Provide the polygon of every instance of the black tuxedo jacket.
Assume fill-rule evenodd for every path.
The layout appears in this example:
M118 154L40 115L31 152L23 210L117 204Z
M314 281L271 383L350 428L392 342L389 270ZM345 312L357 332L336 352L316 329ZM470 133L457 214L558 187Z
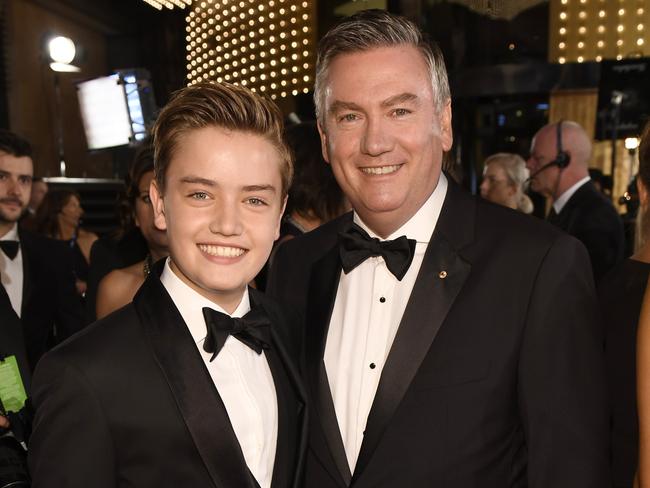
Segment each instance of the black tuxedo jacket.
M625 246L623 224L612 204L590 181L579 188L568 201L559 214L549 216L549 222L581 241L589 253L595 278L598 282L601 277L623 259Z
M34 488L185 487L254 488L257 484L247 467L242 452L222 401L188 329L158 277L163 266L158 265L136 295L132 303L93 325L44 356L35 373L33 384L33 398L36 414L29 455ZM272 319L272 346L266 353L278 397L278 440L273 479L273 488L299 487L306 441L306 422L305 395L285 344L280 313L274 304L254 290L250 290L251 304L262 306Z
M341 270L336 234L351 222L350 213L304 236L285 242L278 250L270 276L268 292L304 315L305 338L303 365L311 411L306 488L385 487L505 488L510 487L552 488L608 487L608 433L603 373L602 331L598 322L593 280L585 248L576 240L537 220L471 197L450 181L444 205L383 371L367 423L358 461L352 473L348 467L323 360L327 332Z
M19 321L29 364L32 370L41 356L55 344L62 341L83 328L85 321L83 306L76 292L69 250L64 242L43 237L20 228L19 235L23 264L23 290L20 320L14 312L9 302L0 301L1 313L6 316L12 316L12 321Z

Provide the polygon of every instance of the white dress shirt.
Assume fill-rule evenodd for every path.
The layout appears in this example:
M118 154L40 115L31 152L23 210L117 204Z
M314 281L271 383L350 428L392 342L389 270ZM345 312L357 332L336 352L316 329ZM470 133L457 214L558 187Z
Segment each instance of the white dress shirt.
M5 288L10 300L11 306L20 318L21 314L23 287L23 264L22 249L19 247L18 253L12 261L0 250L0 277L2 284ZM6 234L0 238L0 240L19 240L17 224L14 224L13 228Z
M261 488L271 487L277 440L278 420L277 398L273 378L265 355L257 353L234 337L229 336L216 358L211 362L212 353L208 353L203 350L203 343L208 333L202 311L203 306L225 313L223 309L188 286L170 268L170 258L168 258L161 277L161 282L170 295L189 329L204 362L224 404L229 418L244 455L247 466L259 484ZM247 289L232 317L243 317L251 308Z
M412 218L387 239L394 239L404 235L416 241L414 258L405 276L400 282L389 271L382 257L371 257L347 274L341 273L337 294L329 326L324 356L325 366L336 414L350 469L353 473L357 461L369 412L376 393L381 374L422 263L423 257L438 220L448 185L445 176L441 174L438 184L429 198ZM378 237L360 219L355 212L354 221L368 232L371 237Z
M568 202L570 198L574 195L577 190L589 181L591 177L587 176L577 182L564 192L559 198L553 202L553 208L558 215L564 207Z

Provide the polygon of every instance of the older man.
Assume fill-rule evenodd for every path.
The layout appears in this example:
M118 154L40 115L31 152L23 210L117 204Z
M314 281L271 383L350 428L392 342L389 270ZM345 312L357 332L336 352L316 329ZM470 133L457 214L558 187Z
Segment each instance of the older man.
M580 240L588 250L591 260L595 278L598 280L619 261L624 257L624 236L622 222L612 204L592 183L589 176L589 163L592 151L591 139L580 125L571 121L561 121L543 127L537 132L533 140L530 157L527 162L527 166L531 172L531 188L552 199L553 205L547 220L559 228Z
M602 368L601 334L595 315L594 289L587 254L577 240L515 212L477 200L464 192L441 172L442 156L452 146L451 103L446 73L440 51L426 43L416 26L406 20L382 11L364 11L345 20L323 37L319 50L315 96L324 155L355 211L279 248L270 276L270 293L303 315L305 328L304 369L312 406L310 444L305 487L358 487L604 487L608 484L607 431Z

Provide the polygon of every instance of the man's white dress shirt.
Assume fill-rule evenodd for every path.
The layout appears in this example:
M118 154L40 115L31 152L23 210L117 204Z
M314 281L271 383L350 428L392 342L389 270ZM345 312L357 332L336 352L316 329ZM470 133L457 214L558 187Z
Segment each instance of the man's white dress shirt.
M425 252L438 220L449 183L442 173L436 188L429 198L413 217L386 239L391 240L403 235L416 241L414 258L405 276L399 282L389 270L382 257L371 257L347 274L341 273L337 294L329 326L324 356L325 366L337 418L351 472L354 472L371 406L375 396L381 374L422 263ZM368 232L371 237L379 237L370 230L355 213L354 221Z
M223 313L227 313L223 309L188 286L170 268L170 259L168 257L160 280L174 302L189 329L204 362L226 408L231 423L242 450L247 466L259 484L261 488L269 488L271 484L277 443L278 419L277 399L273 378L265 355L257 353L234 337L229 336L216 358L211 362L212 353L208 353L203 350L203 343L207 335L207 329L202 311L202 307L208 307ZM249 295L247 288L240 303L231 317L243 317L250 309Z
M587 176L577 182L564 192L559 198L553 202L553 208L558 215L564 207L577 190L585 184L590 181L590 177Z
M2 284L5 288L10 300L11 306L20 318L21 314L23 287L23 262L22 249L19 247L18 253L13 260L9 259L0 249L0 277ZM19 240L17 223L13 227L7 234L0 238L0 240Z

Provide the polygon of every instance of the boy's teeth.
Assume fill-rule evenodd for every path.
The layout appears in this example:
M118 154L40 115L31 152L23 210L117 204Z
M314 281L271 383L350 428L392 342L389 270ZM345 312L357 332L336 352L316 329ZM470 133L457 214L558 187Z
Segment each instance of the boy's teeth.
M241 248L233 247L218 246L208 245L198 245L199 249L204 252L208 254L213 256L224 257L238 257L244 254L245 250Z
M393 166L370 167L360 168L364 173L369 174L378 175L391 173L397 171L401 165L391 165Z

